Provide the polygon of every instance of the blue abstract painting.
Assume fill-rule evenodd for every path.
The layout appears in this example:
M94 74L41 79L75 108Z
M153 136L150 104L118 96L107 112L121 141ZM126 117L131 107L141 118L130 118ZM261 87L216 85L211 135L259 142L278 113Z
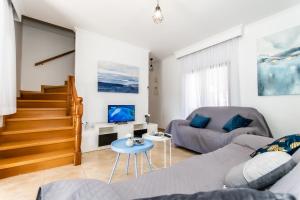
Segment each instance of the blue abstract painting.
M298 26L263 38L258 40L258 61L257 59L258 67L258 96L268 96L291 95L300 95L300 26Z
M98 63L98 70L97 74L98 78L98 92L104 92L125 93L139 93L139 68L137 67L129 66L111 62L104 62L102 61Z

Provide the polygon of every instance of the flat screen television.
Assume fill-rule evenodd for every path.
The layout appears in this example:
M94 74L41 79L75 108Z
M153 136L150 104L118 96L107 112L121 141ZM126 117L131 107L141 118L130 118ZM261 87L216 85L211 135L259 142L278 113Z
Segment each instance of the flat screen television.
M108 123L124 123L132 121L135 121L135 106L133 105L108 105Z

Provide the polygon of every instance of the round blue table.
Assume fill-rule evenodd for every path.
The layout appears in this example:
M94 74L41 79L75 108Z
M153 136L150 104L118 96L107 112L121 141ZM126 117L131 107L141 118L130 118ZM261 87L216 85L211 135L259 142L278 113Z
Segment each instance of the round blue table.
M140 145L135 145L131 147L126 146L126 142L128 138L122 138L124 139L119 139L111 143L111 149L116 152L117 152L117 156L113 167L111 175L109 179L108 183L111 183L112 178L115 172L115 170L118 164L121 152L123 154L128 154L127 162L126 167L126 173L128 176L128 172L130 157L131 154L134 154L135 168L135 176L138 177L137 157L137 156L139 153L143 153L145 156L147 160L149 169L151 172L152 168L147 152L153 148L153 142L149 140L144 140L144 144Z

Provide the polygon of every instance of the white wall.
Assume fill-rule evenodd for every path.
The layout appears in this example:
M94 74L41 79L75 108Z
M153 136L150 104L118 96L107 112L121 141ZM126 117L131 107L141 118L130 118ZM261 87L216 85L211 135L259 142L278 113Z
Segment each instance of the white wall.
M257 39L270 34L278 32L291 27L300 25L299 19L300 17L300 5L292 8L254 23L245 26L243 37L240 39L239 54L239 77L237 77L240 81L240 91L234 94L238 96L240 92L240 97L232 97L235 98L240 99L240 106L248 106L256 108L265 116L275 137L279 137L288 134L300 132L300 125L299 121L300 115L300 95L294 96L279 96L259 97L257 90L257 67L256 60L257 48L256 43ZM175 119L181 116L181 109L180 78L180 67L174 55L172 55L162 60L159 74L161 78L160 85L160 90L159 101L160 107L155 110L150 110L150 112L160 112L159 117L153 120L159 123L159 127L164 128L173 119ZM239 105L236 101L234 105Z
M17 96L19 96L19 92L21 88L21 76L22 58L22 32L23 26L22 28L22 23L18 22L15 21L15 25L16 45L16 80L17 81L16 84Z
M161 61L161 66L159 70L160 79L159 77L160 84L159 88L160 92L159 99L160 103L159 114L160 112L158 124L160 128L165 128L171 120L176 119L180 119L183 117L182 113L182 99L181 90L182 84L181 86L182 81L180 78L181 69L178 62L173 55L168 57Z
M75 69L76 85L79 95L83 97L84 103L84 113L83 120L91 123L96 122L107 122L107 104L134 104L136 107L136 121L144 121L144 116L148 111L148 65L149 51L129 44L93 33L80 29L76 29L76 58ZM97 93L97 63L100 61L110 61L127 65L140 67L139 86L139 94L109 93Z
M25 90L40 91L41 85L62 85L69 75L74 74L74 54L70 54L64 57L52 61L40 66L34 66L35 63L40 61L74 49L75 47L75 42L74 35L72 36L56 31L52 31L51 29L47 29L43 26L40 26L32 24L27 24L23 24L22 45L22 55L21 78L21 90Z
M241 102L242 106L250 106L258 108L265 116L275 137L279 137L283 135L300 132L300 125L299 121L300 115L300 96L274 96L262 97L258 96L257 83L257 66L256 62L257 50L256 41L260 38L283 30L292 27L300 25L299 18L300 20L300 6L292 8L278 14L249 25L245 27L244 34L240 44L240 64L241 96Z
M149 106L148 104L150 115L151 115L150 120L151 122L155 122L159 120L156 119L159 119L159 112L156 112L156 110L158 110L160 106L159 96L160 92L159 87L160 83L159 76L159 65L160 65L159 61L156 61L156 60L152 62L153 68L153 70L149 72Z

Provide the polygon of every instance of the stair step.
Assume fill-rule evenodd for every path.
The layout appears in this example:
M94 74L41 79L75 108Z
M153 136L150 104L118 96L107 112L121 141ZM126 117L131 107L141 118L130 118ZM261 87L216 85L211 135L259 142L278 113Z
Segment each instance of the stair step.
M45 93L37 92L23 91L22 90L20 99L23 100L66 100L67 98L67 93Z
M0 145L0 151L1 151L24 148L31 147L47 145L54 144L63 143L68 142L75 141L75 138L73 137L54 137L52 138L43 139L31 140L21 141L2 143Z
M1 133L0 134L0 140L3 142L21 141L37 139L45 139L49 138L50 139L54 137L70 137L74 136L74 128L71 126L67 126L65 127L61 127L33 129L26 130L10 131L5 131Z
M66 116L67 109L65 108L18 108L16 113L8 116L8 118L14 118L35 117L47 117Z
M30 117L24 118L9 118L6 120L6 124L5 131L23 130L36 129L47 128L51 128L65 126L72 126L72 117L70 116L61 116L59 117L38 117L28 118Z
M67 130L71 130L74 128L71 126L67 126L63 127L58 127L44 128L36 129L22 130L8 131L4 131L0 133L0 136L13 135L23 134L32 133L47 132L54 131Z
M68 89L66 85L61 85L63 86L42 86L43 88L43 92L48 93L59 93L64 92L62 93L67 93Z
M69 156L74 156L74 150L72 149L66 149L68 150L63 150L50 152L44 153L40 153L28 155L17 157L10 158L0 159L0 170L6 169L14 167L22 166L30 164L38 163L39 162L48 161L60 158L71 157Z
M20 108L66 108L67 106L67 101L65 100L17 100L17 107Z

